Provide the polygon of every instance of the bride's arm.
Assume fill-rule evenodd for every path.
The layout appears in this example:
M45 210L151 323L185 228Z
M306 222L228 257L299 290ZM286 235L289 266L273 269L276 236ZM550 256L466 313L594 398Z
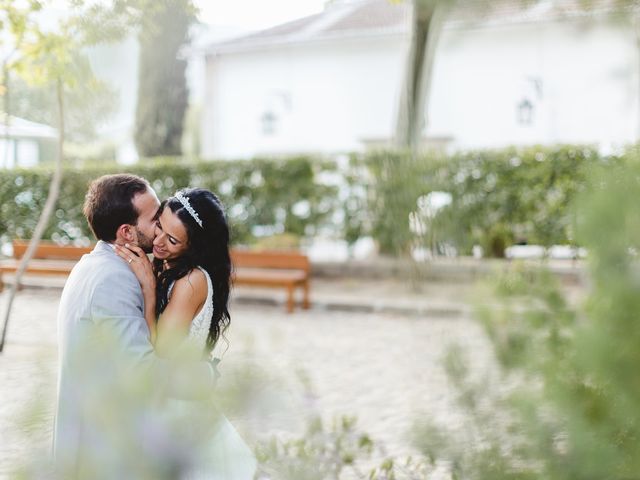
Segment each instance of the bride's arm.
M156 305L156 280L151 263L146 255L139 247L128 244L124 247L116 245L116 253L126 261L140 282L143 293L145 309L144 315L151 335L151 341L158 356L170 357L175 351L175 346L187 336L192 321L206 299L208 286L205 276L199 269L195 269L175 282L167 306L156 323L155 309Z
M183 340L188 334L192 321L206 300L208 284L204 275L199 269L195 269L175 282L167 306L158 319L157 338L155 349L159 356L169 357L176 351L175 346Z
M156 316L155 312L156 304L156 279L154 274L152 265L148 257L139 247L126 243L124 247L115 244L115 250L117 254L127 262L137 278L142 288L144 303L144 315L150 334L150 341L154 346L156 343L157 335Z

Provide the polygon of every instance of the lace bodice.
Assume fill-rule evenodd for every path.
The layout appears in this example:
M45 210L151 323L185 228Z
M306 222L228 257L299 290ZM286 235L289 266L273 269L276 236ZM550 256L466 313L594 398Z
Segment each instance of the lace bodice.
M213 291L212 282L208 273L204 268L197 266L204 274L206 278L208 288L206 300L203 306L193 319L189 330L188 339L190 345L199 349L203 349L205 348L213 313ZM170 298L175 281L169 287L167 296Z

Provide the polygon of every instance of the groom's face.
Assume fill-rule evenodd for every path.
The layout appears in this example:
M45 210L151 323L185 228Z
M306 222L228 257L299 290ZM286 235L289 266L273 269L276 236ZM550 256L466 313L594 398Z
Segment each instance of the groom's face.
M133 204L139 214L137 224L134 230L136 234L138 246L146 253L151 253L153 246L155 223L154 219L160 205L158 198L152 189L148 189L145 193L141 193L135 196L133 200Z

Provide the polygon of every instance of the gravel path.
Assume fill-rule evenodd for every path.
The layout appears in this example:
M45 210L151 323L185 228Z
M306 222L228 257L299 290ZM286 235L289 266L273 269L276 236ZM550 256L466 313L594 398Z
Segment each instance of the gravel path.
M447 346L452 342L463 344L473 356L474 364L484 364L489 361L489 350L481 329L470 318L420 318L386 314L369 314L313 310L287 315L278 307L235 305L232 309L232 328L227 335L230 345L222 363L223 381L233 382L233 375L224 376L225 372L248 362L259 365L278 379L279 401L285 400L286 408L271 414L269 419L234 418L233 411L227 415L242 429L260 428L258 436L278 431L299 429L301 412L317 409L326 418L342 414L357 415L359 427L384 443L391 455L405 455L412 452L406 433L416 417L427 415L438 422L455 423L460 419L452 405L453 394L440 363ZM57 358L55 317L60 290L23 290L16 300L5 351L0 358L0 478L9 478L12 467L23 459L42 455L49 447L53 418ZM6 292L0 296L0 305L4 312ZM308 379L306 390L300 379Z

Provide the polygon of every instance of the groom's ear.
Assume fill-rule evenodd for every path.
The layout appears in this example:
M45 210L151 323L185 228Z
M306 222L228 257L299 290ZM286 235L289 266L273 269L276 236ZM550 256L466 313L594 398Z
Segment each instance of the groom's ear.
M123 224L118 227L116 234L116 240L120 240L126 243L137 243L137 238L134 227L128 224Z

